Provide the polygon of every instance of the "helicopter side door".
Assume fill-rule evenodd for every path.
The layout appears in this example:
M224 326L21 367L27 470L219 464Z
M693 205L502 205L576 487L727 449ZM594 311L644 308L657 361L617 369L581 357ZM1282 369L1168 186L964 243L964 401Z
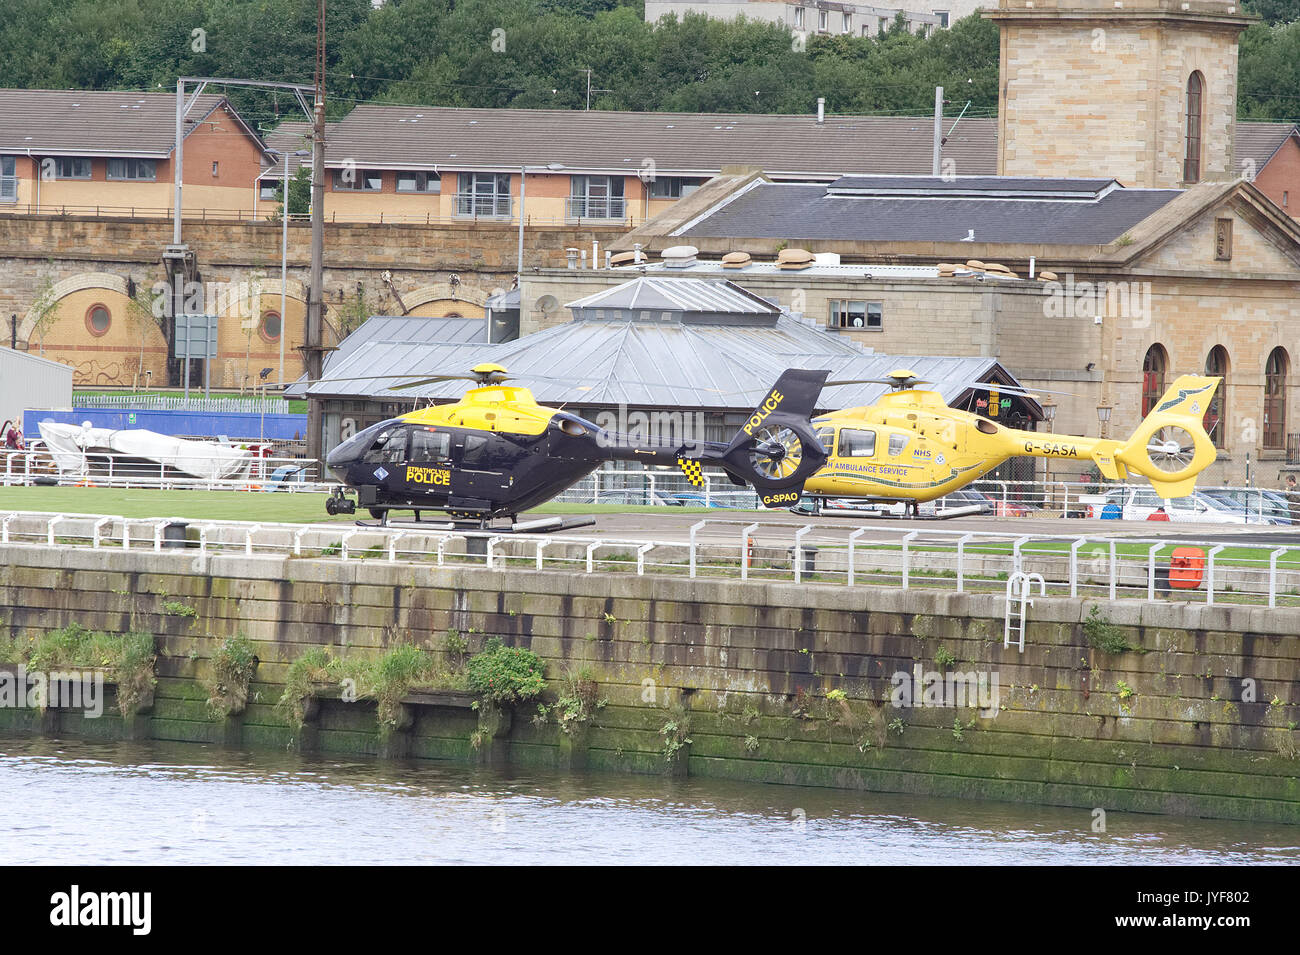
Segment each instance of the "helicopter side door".
M450 431L429 426L415 425L409 429L406 464L403 475L405 491L409 494L443 496L451 493L452 479L452 437Z
M503 491L511 486L512 476L510 470L520 455L509 451L517 451L512 444L508 449L499 446L509 443L495 435L467 433L457 437L453 442L452 455L453 462L456 466L454 492L459 495L499 500Z

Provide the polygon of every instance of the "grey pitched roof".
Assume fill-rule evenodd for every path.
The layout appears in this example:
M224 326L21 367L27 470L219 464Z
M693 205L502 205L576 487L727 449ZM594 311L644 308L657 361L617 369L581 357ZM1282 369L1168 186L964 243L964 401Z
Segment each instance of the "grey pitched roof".
M898 357L869 353L848 338L782 314L774 323L703 325L667 323L573 321L503 344L430 345L407 342L369 341L335 362L308 393L314 397L426 398L436 401L455 401L466 391L463 381L441 382L395 392L371 376L392 375L392 385L427 374L462 373L482 361L503 364L540 402L588 407L615 406L750 410L786 367L827 368L834 378L877 378L904 364L931 381L947 401L961 399L971 382L993 378L1010 383L1015 379L993 358ZM884 385L866 384L827 389L823 408L849 407L872 402L886 389ZM673 285L708 284L700 280L676 279Z
M414 347L443 344L481 343L487 340L487 317L471 318L435 318L416 316L372 316L340 342L336 350L326 354L323 370L325 376L339 373L334 371L356 351L374 342L393 342L408 347ZM285 388L285 397L302 397L308 392L305 376Z
M831 115L820 126L812 115L718 114L414 107L361 104L327 131L326 162L335 166L346 159L376 167L517 170L521 164L540 165L556 162L570 169L637 174L650 159L658 175L712 175L730 164L757 165L772 177L866 173L923 173L931 170L933 123L929 118ZM996 170L996 121L962 120L944 148L944 157L953 159L965 174L993 174Z
M577 319L597 310L648 314L655 313L656 319L665 312L674 313L677 318L687 315L720 315L754 317L775 317L781 312L778 306L728 281L681 281L670 278L641 277L610 289L604 290L567 304Z
M1091 245L1108 244L1181 194L1179 190L1113 189L1092 200L1042 198L1026 190L1021 198L907 197L831 195L823 185L762 183L671 233L679 237L776 238L793 240L906 241L956 242L966 239L973 229L975 242Z
M1236 125L1235 156L1237 171L1241 173L1243 164L1247 160L1252 161L1256 172L1260 171L1289 137L1300 136L1300 127L1292 123L1254 122L1239 121Z
M163 158L170 156L175 140L175 94L99 91L18 90L0 89L0 152L23 152L29 149L37 154ZM187 137L199 122L227 101L219 94L201 94L187 113Z

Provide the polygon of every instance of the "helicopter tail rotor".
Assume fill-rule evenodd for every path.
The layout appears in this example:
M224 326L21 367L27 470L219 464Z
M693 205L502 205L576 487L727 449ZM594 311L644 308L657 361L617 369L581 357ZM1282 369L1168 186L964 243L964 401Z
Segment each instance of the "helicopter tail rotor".
M722 468L734 482L754 485L764 506L781 507L797 502L805 480L825 464L827 455L809 422L829 371L787 368L725 448L696 457L679 459L679 465L693 484L699 480L701 464L713 464Z
M1196 476L1217 459L1217 452L1202 422L1222 378L1189 375L1179 377L1165 393L1129 439L1115 451L1115 463L1147 477L1158 494L1165 499L1184 496L1194 490Z

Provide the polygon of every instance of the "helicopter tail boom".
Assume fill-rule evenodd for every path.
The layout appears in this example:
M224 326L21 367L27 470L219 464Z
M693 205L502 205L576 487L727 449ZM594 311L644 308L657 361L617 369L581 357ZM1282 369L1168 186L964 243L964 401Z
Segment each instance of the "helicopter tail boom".
M786 369L725 448L715 453L702 455L699 463L720 465L734 482L753 484L764 506L771 507L787 506L798 501L805 480L825 464L827 455L811 426L810 421L829 370Z

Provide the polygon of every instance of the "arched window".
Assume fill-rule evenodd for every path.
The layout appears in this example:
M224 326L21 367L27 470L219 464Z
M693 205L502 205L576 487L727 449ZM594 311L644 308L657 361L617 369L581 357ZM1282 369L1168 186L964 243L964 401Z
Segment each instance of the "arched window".
M1226 448L1227 412L1227 405L1226 401L1228 384L1229 360L1226 349L1222 346L1215 346L1210 352L1205 365L1205 375L1223 378L1223 380L1209 404L1204 415L1203 424L1216 448Z
M1287 376L1289 372L1289 357L1285 348L1276 346L1270 353L1266 361L1265 372L1263 446L1268 449L1281 449L1286 447L1286 428Z
M1204 81L1201 73L1197 71L1192 73L1188 80L1186 100L1186 146L1184 170L1184 182L1195 183L1200 181Z
M1153 344L1147 351L1143 364L1142 407L1142 416L1149 414L1165 391L1165 377L1168 364L1167 352L1160 344Z
M282 329L281 317L277 311L268 311L263 313L259 333L266 342L278 342Z

